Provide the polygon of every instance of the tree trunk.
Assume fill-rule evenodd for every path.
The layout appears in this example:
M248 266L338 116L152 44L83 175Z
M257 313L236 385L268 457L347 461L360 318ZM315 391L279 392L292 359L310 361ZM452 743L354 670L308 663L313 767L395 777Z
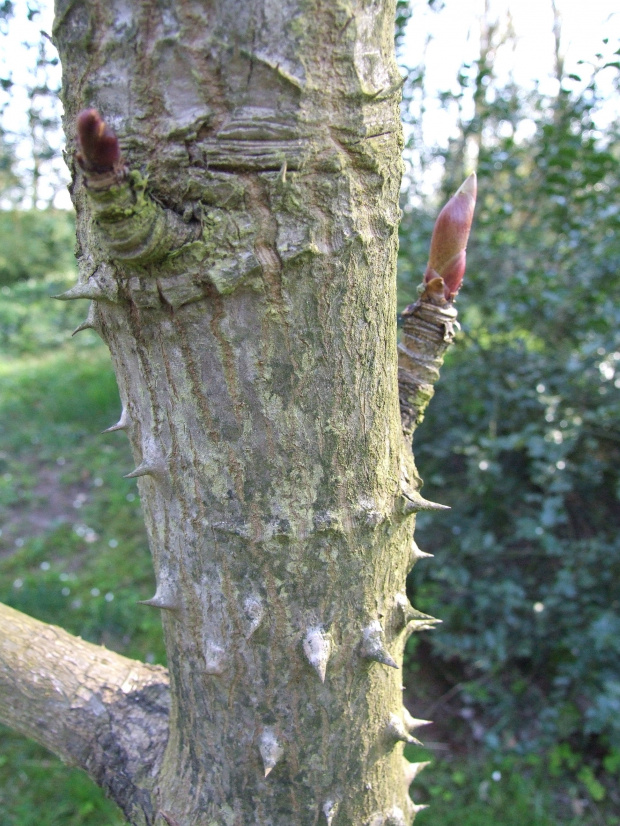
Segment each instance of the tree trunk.
M429 505L418 494L420 483L400 422L397 377L395 269L402 142L398 108L401 82L393 56L394 3L376 0L200 2L58 0L55 37L63 63L65 122L71 152L76 147L75 116L85 107L96 107L118 135L128 168L103 181L75 172L72 191L78 212L79 284L62 297L93 299L85 326L95 328L110 347L122 401L120 423L132 445L137 475L158 585L149 605L162 611L170 680L168 727L161 725L164 679L138 663L141 697L156 685L158 702L138 715L123 711L127 730L109 725L106 752L82 759L83 745L70 756L106 788L135 826L292 826L395 826L409 822L416 811L407 791L413 773L401 751L417 724L402 707L402 651L408 633L434 622L410 608L404 579L419 552L412 542L415 512ZM106 705L125 695L122 681L100 664L101 676L80 691ZM13 663L10 679L36 691L25 670ZM84 711L85 738L102 739ZM13 724L37 738L25 715ZM149 744L148 770L138 768L145 742Z

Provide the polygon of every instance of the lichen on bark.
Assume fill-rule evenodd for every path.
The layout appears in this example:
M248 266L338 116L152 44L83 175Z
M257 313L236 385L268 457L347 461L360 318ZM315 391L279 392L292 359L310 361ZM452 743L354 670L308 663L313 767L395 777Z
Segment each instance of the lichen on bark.
M400 80L393 56L393 3L356 0L225 3L60 0L54 35L62 58L66 130L72 145L78 111L96 107L118 136L130 175L106 189L89 188L78 173L71 188L78 212L80 283L62 297L93 300L85 326L96 329L110 348L123 408L117 428L130 438L138 481L157 580L157 592L142 610L161 609L169 666L171 707L165 752L154 783L113 793L132 823L151 826L159 817L178 826L292 826L325 822L340 826L385 826L409 822L417 810L407 793L411 775L401 751L416 724L402 706L402 653L407 634L435 622L411 608L404 592L405 576L421 554L412 543L415 512L433 506L419 495L420 480L400 422L397 377L395 273L402 140L398 109Z

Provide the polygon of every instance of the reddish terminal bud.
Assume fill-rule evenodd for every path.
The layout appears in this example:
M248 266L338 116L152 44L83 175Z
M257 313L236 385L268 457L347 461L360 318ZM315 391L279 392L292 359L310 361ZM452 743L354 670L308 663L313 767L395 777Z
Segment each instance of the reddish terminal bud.
M94 109L82 110L77 119L77 131L80 150L77 154L78 163L86 173L95 174L101 174L113 171L118 167L121 161L121 152L117 136L101 117L98 111Z
M466 260L466 247L473 219L477 191L476 174L472 173L442 209L434 226L428 263L424 278L425 284L438 277L443 279L445 286L444 294L447 300L453 299L460 287L465 272Z

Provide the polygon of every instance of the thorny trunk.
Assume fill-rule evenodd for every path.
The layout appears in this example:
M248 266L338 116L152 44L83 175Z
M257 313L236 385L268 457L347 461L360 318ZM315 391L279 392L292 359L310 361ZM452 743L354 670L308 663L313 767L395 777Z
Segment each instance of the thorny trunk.
M119 424L131 441L158 586L150 605L161 610L169 663L171 707L165 755L142 773L131 774L131 745L119 739L114 760L127 770L103 773L87 766L135 824L186 826L311 826L384 826L408 823L416 811L407 791L416 767L408 768L401 749L417 724L402 707L402 651L408 633L433 621L410 608L404 580L419 551L412 541L415 511L428 506L417 492L420 484L400 422L397 377L395 273L400 175L399 75L393 59L394 3L365 0L261 0L200 2L59 0L55 33L64 69L65 126L73 149L79 110L95 106L118 134L130 174L98 189L76 174L72 191L78 211L80 283L63 297L93 299L85 326L96 329L110 347L123 405Z

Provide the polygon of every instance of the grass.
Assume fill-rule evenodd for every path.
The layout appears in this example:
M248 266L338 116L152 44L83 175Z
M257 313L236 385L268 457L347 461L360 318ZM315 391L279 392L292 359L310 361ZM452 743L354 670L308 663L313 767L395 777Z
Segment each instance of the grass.
M575 783L566 776L554 777L550 767L549 755L535 753L530 755L498 754L494 756L478 754L459 758L438 758L428 750L417 747L406 747L407 757L414 762L431 760L431 764L414 781L411 792L416 803L429 805L428 809L420 812L416 819L416 826L526 826L619 826L620 818L605 810L589 796L583 784Z
M88 331L71 341L70 334L85 313L85 305L77 308L47 298L70 285L56 278L43 283L22 284L0 290L0 318L17 318L12 327L5 325L0 350L0 600L39 619L60 625L73 633L129 656L152 662L166 661L158 613L136 603L152 595L154 579L135 481L121 478L134 465L126 437L121 433L100 436L100 431L117 420L119 413L118 394L107 351L95 335ZM119 826L125 822L119 811L81 770L68 768L38 745L1 727L0 732L0 826ZM31 323L17 321L36 318L39 353L33 352Z

